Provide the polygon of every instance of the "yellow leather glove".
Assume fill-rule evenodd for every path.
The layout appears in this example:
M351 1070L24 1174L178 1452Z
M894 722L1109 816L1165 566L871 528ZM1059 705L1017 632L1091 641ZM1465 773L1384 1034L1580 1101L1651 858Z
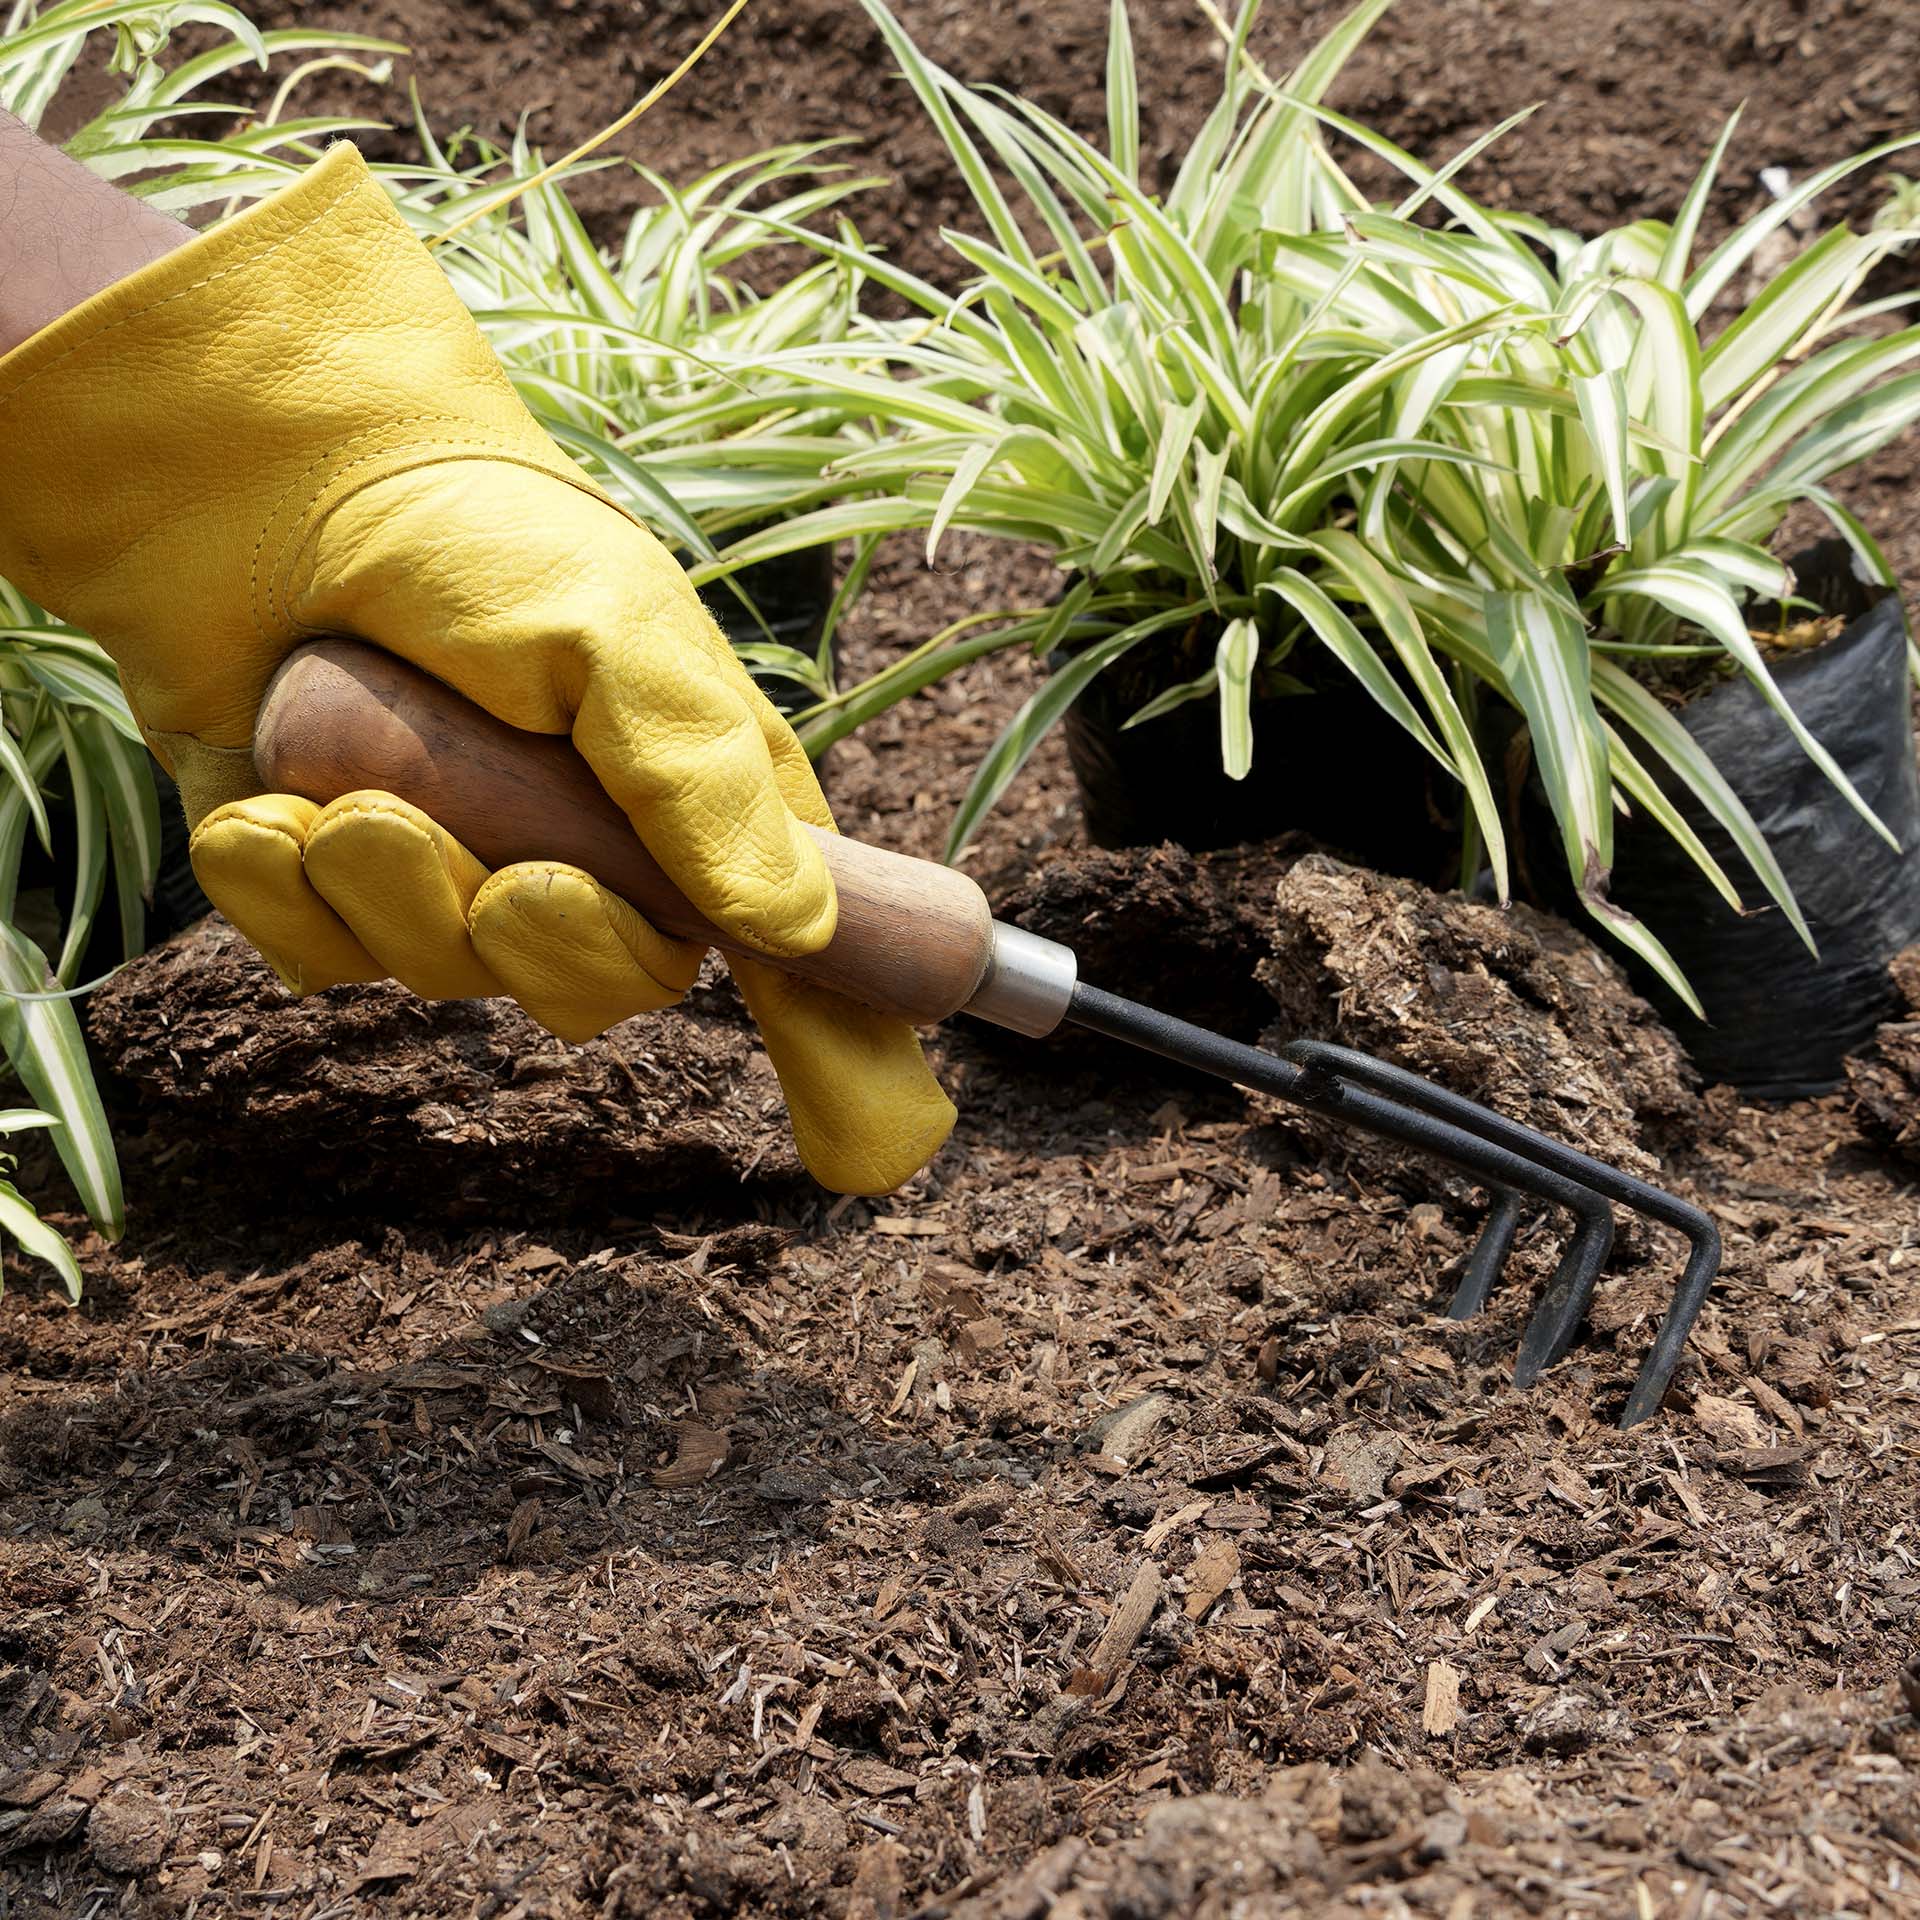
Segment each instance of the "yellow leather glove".
M550 1030L573 1042L679 997L695 978L700 952L661 934L578 869L533 862L491 873L430 819L390 794L356 793L327 807L259 789L249 748L258 704L279 662L312 634L354 634L416 663L515 727L570 737L666 871L704 915L759 954L797 957L825 946L836 922L832 880L799 823L833 824L799 742L742 668L671 556L568 461L524 407L466 312L351 146L340 145L284 192L104 291L0 360L0 574L101 641L119 664L132 710L184 797L195 868L208 894L298 992L391 975L428 997L511 995ZM733 967L784 1086L802 1159L829 1188L891 1191L939 1147L954 1119L910 1028L754 963Z

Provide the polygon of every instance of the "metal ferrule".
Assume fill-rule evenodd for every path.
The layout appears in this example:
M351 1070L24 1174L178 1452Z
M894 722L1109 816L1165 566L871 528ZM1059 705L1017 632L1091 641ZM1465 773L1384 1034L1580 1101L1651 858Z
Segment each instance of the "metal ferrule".
M1077 959L1070 947L995 921L992 952L986 974L964 1011L1035 1039L1054 1032L1067 1013L1077 979Z

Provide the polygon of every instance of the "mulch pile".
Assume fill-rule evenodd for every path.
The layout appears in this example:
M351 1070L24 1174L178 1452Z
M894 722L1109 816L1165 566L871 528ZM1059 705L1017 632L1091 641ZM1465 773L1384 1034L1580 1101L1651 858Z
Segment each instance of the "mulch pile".
M430 1191L435 1218L496 1217L502 1201L631 1213L671 1194L684 1207L703 1190L719 1189L737 1206L743 1182L768 1193L798 1193L804 1179L784 1127L777 1081L729 988L703 987L671 1027L637 1023L579 1049L562 1044L505 1000L426 1005L391 981L297 1000L231 927L215 916L115 976L91 1002L90 1031L117 1081L116 1093L177 1142L176 1180L245 1161L258 1177L252 1203L277 1210L289 1179L326 1191L336 1203L405 1204Z
M1889 969L1905 1005L1905 1017L1880 1026L1871 1044L1847 1064L1847 1074L1854 1098L1854 1117L1864 1132L1910 1162L1920 1166L1920 948L1912 948L1897 958Z

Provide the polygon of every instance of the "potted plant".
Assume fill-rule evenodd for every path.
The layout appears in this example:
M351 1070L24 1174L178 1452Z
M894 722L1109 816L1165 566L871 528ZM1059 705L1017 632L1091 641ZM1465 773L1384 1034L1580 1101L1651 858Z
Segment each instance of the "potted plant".
M1643 222L1588 242L1468 198L1452 178L1503 126L1435 170L1318 101L1384 0L1358 6L1282 87L1248 59L1249 5L1231 33L1222 96L1162 201L1140 187L1134 75L1124 3L1113 9L1105 152L1025 103L980 95L924 61L879 0L864 0L967 178L992 238L948 237L975 275L956 296L878 261L866 271L928 317L891 341L892 388L835 355L796 355L795 379L891 414L893 434L835 464L850 496L817 522L843 530L924 529L930 552L950 526L1049 545L1070 580L1057 604L970 622L801 716L802 736L819 743L984 651L1026 643L1062 662L986 759L953 826L957 850L1048 727L1099 693L1144 735L1194 705L1212 715L1229 778L1276 759L1286 789L1351 796L1356 761L1378 791L1393 758L1313 688L1347 681L1402 741L1460 783L1465 878L1485 867L1506 897L1509 825L1487 772L1489 720L1504 713L1528 756L1566 878L1560 896L1590 912L1695 1017L1702 998L1661 937L1611 892L1616 812L1627 806L1725 901L1740 897L1704 827L1747 865L1794 939L1818 942L1793 890L1794 857L1760 830L1751 801L1655 691L1689 675L1702 687L1733 672L1869 835L1897 839L1780 687L1751 625L1791 598L1789 571L1763 545L1796 499L1815 503L1879 582L1886 563L1825 482L1920 416L1920 329L1874 332L1899 303L1854 301L1872 265L1909 237L1897 222L1817 238L1724 326L1713 315L1763 242L1833 181L1910 143L1895 140L1809 178L1695 264L1695 238L1729 127L1671 224ZM1398 204L1373 207L1331 157L1329 134L1355 143L1406 177ZM1180 767L1179 790L1200 776L1185 741L1158 762ZM1400 786L1401 834L1417 843L1427 827ZM1715 995L1716 965L1691 941L1690 964ZM1159 684L1123 680L1146 661ZM1285 751L1256 753L1265 726Z
M1733 129L1728 123L1672 224L1642 222L1591 241L1459 206L1486 238L1477 255L1380 214L1350 223L1359 251L1411 264L1466 312L1547 283L1562 370L1540 369L1577 407L1577 428L1542 410L1448 408L1450 439L1514 455L1509 466L1451 466L1362 516L1365 533L1437 645L1463 663L1481 658L1520 731L1507 734L1532 762L1530 836L1539 852L1547 826L1560 847L1534 863L1540 892L1557 905L1578 901L1629 941L1642 976L1710 1075L1777 1096L1829 1087L1892 1003L1885 963L1920 934L1920 785L1907 709L1908 668L1920 669L1886 557L1827 483L1920 418L1920 328L1891 323L1907 299L1856 300L1872 269L1915 235L1897 219L1817 235L1724 322L1717 307L1766 239L1829 184L1911 141L1896 141L1812 176L1696 262L1696 227ZM1817 506L1840 537L1789 566L1767 548L1793 505ZM1728 869L1750 873L1776 910L1749 915ZM1532 348L1508 370L1529 379Z
M428 241L531 409L598 479L692 561L717 561L721 549L771 527L820 497L822 467L847 448L854 412L839 399L796 403L789 385L758 370L763 359L861 337L859 245L843 203L878 180L842 177L831 140L792 145L738 159L681 186L625 162L651 196L631 215L617 249L597 247L564 190L568 172L550 177L522 136L505 153L470 137L442 146L415 109L424 165L380 168L401 210ZM829 540L729 571L706 595L718 621L778 703L790 707L832 692L832 626L866 574L861 561L836 601L834 546ZM751 284L752 255L830 212L849 248L845 258L819 259L761 293Z
M841 242L814 242L920 312L885 339L893 378L871 364L871 344L782 355L798 395L870 408L892 431L834 461L840 499L696 572L698 579L831 533L925 532L930 558L950 527L1048 545L1067 577L1053 605L971 618L879 675L798 715L803 737L816 750L892 702L987 651L1023 643L1056 658L1058 672L988 760L953 829L957 850L1048 727L1065 715L1099 838L1180 836L1199 843L1306 823L1380 858L1410 850L1409 813L1425 827L1430 795L1465 798L1497 836L1494 795L1473 751L1470 721L1433 650L1404 622L1386 650L1363 635L1314 578L1306 550L1275 545L1321 523L1345 476L1390 458L1467 459L1407 422L1381 425L1382 396L1498 322L1473 321L1385 347L1352 329L1300 331L1318 299L1244 297L1277 231L1315 225L1363 202L1332 168L1306 102L1319 97L1386 0L1368 0L1306 60L1283 99L1246 81L1243 20L1229 63L1230 81L1162 204L1139 185L1137 100L1127 11L1115 8L1109 54L1109 154L1023 103L1000 104L927 64L883 5L867 6L970 183L991 238L947 237L975 278L959 296ZM1298 731L1366 749L1382 771L1371 819L1339 803L1313 756L1260 750ZM1024 220L997 181L997 165L1025 198ZM1140 777L1177 758L1180 782ZM1208 738L1204 759L1185 749L1195 723Z

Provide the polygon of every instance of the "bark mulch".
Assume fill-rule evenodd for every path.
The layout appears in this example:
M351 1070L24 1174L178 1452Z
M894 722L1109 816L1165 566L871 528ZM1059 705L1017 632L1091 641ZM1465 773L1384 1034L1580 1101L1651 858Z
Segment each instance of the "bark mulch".
M955 1148L896 1201L832 1203L765 1169L779 1152L756 1077L702 1071L745 1050L729 997L707 990L684 1048L670 1016L617 1030L610 1046L666 1064L644 1139L609 1098L569 1136L594 1178L570 1194L510 1123L525 1064L490 1012L415 1007L387 988L336 995L345 1045L246 1056L246 1036L310 1028L328 1003L288 1003L216 922L130 971L95 1018L125 1102L139 1224L119 1249L88 1245L82 1309L18 1279L0 1312L0 1879L16 1913L1033 1915L1912 1912L1920 1852L1913 1493L1920 1428L1920 1227L1911 1180L1855 1131L1847 1096L1759 1113L1709 1089L1666 1167L1726 1231L1729 1260L1664 1416L1624 1435L1610 1425L1679 1263L1663 1235L1618 1252L1585 1344L1525 1395L1506 1381L1527 1300L1560 1244L1551 1220L1525 1231L1514 1285L1479 1323L1433 1317L1480 1210L1436 1170L1372 1163L1284 1131L1241 1097L1072 1044L1051 1053L943 1036L942 1065L965 1115ZM1493 1069L1523 996L1488 970L1478 1039L1431 1004L1431 951L1467 952L1487 913L1311 856L1277 877L1262 931L1230 859L1135 947L1162 970L1237 899L1249 969L1290 983L1322 944L1299 910L1303 874L1343 901L1412 1057L1444 1030L1466 1075ZM1622 1008L1549 1021L1587 1099L1676 1086L1658 1048L1581 1050ZM404 1177L359 1184L300 1168L302 1141L360 1138ZM1171 855L1096 856L1117 898L1151 896ZM624 1217L609 1211L624 1156L656 1196L679 1153L685 1185ZM452 1108L494 1186L460 1177L430 1111ZM576 1055L558 1085L600 1087L607 1045ZM1610 969L1562 935L1557 960L1604 987ZM378 1076L353 1059L362 1027L381 1038Z
M1435 1317L1483 1204L1459 1182L1079 1040L1024 1049L956 1025L937 1044L963 1120L942 1160L893 1202L829 1202L797 1178L758 1055L725 989L570 1054L499 1009L424 1009L383 988L290 1004L217 925L117 982L95 1014L126 1149L132 1228L114 1249L79 1236L90 1292L74 1312L17 1262L0 1308L0 1912L12 1917L822 1915L839 1920L1147 1920L1192 1915L1911 1915L1920 1908L1920 1239L1905 1028L1888 1027L1847 1094L1770 1110L1690 1086L1606 962L1541 921L1448 905L1285 845L1256 854L1086 856L1058 742L1042 749L969 858L997 901L1083 947L1089 976L1253 1038L1276 1024L1392 1051L1624 1155L1645 1155L1720 1222L1729 1256L1664 1415L1626 1435L1611 1426L1679 1260L1664 1234L1624 1240L1596 1299L1589 1339L1526 1395L1507 1381L1528 1301L1561 1245L1557 1222L1530 1222L1490 1315L1458 1326ZM1720 117L1750 99L1708 235L1759 205L1758 166L1804 171L1920 121L1913 9L1886 0L1600 1L1581 9L1405 0L1337 96L1431 160L1529 101L1549 103L1475 172L1477 189L1576 225L1672 209ZM899 183L861 217L868 234L929 271L961 199L847 0L761 0L627 147L680 177L762 141L850 131ZM676 4L272 0L259 17L403 32L438 122L500 131L527 105L550 152L612 116L715 10ZM931 854L974 765L1038 673L1018 654L987 661L833 750L827 782L848 830ZM1104 0L900 7L937 60L1097 126ZM1052 593L1044 563L949 540L938 574L892 552L844 636L854 674L968 612ZM1151 164L1166 166L1218 80L1198 11L1137 6ZM1847 478L1847 499L1914 573L1911 445ZM1269 7L1258 50L1277 67L1340 7ZM583 191L603 231L630 189L609 173Z

